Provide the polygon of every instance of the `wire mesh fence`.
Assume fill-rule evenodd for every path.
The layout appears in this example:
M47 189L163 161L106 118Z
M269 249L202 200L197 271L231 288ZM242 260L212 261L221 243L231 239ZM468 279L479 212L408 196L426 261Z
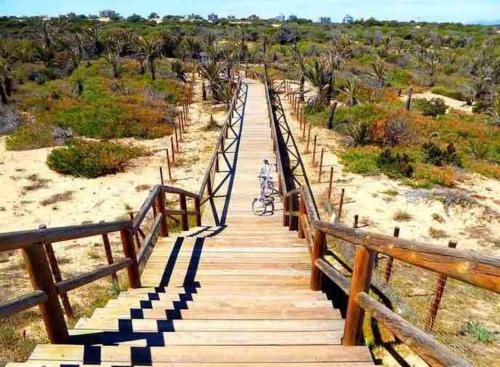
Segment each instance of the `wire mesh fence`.
M500 330L500 297L492 292L472 286L420 268L395 260L384 255L378 254L372 275L372 285L378 289L392 309L415 326L431 334L438 340L459 355L479 365L494 365L500 354L500 347L498 343L498 334ZM329 237L328 242L329 253L328 260L336 269L350 277L356 247L350 243ZM364 336L370 343L374 343L373 334ZM380 298L375 291L372 296ZM399 234L399 230L395 230L395 234ZM344 218L344 224L349 219ZM338 215L331 217L338 219Z

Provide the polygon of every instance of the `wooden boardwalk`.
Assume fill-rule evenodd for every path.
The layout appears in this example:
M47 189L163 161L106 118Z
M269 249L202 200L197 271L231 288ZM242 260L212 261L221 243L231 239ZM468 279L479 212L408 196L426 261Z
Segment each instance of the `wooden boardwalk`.
M259 189L258 175L263 159L273 160L272 140L267 111L264 86L256 81L247 81L249 87L245 112L234 177L228 184L229 195L224 200L230 200L224 227L196 228L177 237L161 238L155 247L142 276L142 288L124 292L104 307L96 309L91 318L82 318L71 332L71 345L38 345L29 360L27 365L144 365L198 367L225 366L370 366L374 363L367 347L345 347L340 344L344 323L339 312L321 292L310 291L310 258L306 243L282 225L281 205L277 202L275 215L260 217L252 215L251 204Z

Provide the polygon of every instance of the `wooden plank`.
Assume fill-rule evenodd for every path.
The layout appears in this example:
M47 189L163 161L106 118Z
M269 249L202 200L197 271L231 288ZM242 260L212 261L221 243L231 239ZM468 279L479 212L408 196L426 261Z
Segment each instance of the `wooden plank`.
M345 347L334 345L326 347L320 346L301 345L299 346L197 346L194 354L192 346L171 346L167 348L159 347L153 347L149 348L153 363L202 363L206 362L215 363L286 363L293 362L298 363L321 362L352 362L356 361L363 362L371 362L371 356L367 347ZM43 360L74 361L83 361L83 346L73 345L38 345L29 361ZM131 362L131 355L130 348L125 346L105 346L100 348L101 353L100 362Z
M500 257L481 255L475 252L449 248L415 241L411 241L391 236L355 229L341 225L334 225L329 223L315 222L314 226L329 234L354 244L361 245L370 250L375 251L416 266L486 289L500 293Z
M111 265L104 266L96 269L92 271L57 283L56 287L59 294L62 294L95 281L123 269L128 267L131 263L131 259L123 259L118 261Z
M92 224L73 226L50 228L39 230L19 231L0 234L0 252L26 247L33 244L39 246L43 243L52 243L94 236L119 231L131 225L129 221L116 221L116 222Z
M469 362L454 354L449 348L438 342L435 338L414 326L403 318L380 303L371 298L366 292L358 293L355 299L358 304L380 322L411 349L414 351L428 363L433 366L449 366L468 367L473 365Z
M23 311L30 308L38 305L47 301L48 297L44 291L40 290L35 290L35 291L8 301L0 305L0 318L6 317Z

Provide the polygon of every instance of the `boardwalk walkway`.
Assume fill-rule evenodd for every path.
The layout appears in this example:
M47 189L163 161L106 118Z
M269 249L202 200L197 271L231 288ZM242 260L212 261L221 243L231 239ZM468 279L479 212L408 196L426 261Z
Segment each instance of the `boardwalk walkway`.
M272 143L263 84L248 80L248 95L240 138L235 147L236 168L232 178L227 183L228 201L226 220L217 227L196 228L177 237L162 238L158 242L142 276L143 288L125 292L102 308L96 309L91 318L82 318L71 332L71 345L38 345L27 363L31 365L147 365L192 367L231 366L369 366L374 364L367 347L344 347L340 345L344 322L339 313L323 293L309 290L310 261L306 243L281 225L281 205L277 203L277 212L274 216L256 217L251 213L251 202L258 192L258 173L264 158L273 159Z

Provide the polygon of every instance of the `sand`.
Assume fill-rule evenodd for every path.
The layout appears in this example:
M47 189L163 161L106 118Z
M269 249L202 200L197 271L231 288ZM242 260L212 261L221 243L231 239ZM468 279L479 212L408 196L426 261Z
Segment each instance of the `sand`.
M447 111L448 113L450 110L450 108L453 109L472 114L473 107L469 105L464 101L462 101L445 96L428 91L421 93L413 94L413 99L423 99L430 100L433 98L439 98L444 100L445 104L450 107ZM408 96L401 96L400 99L402 101L406 101Z

